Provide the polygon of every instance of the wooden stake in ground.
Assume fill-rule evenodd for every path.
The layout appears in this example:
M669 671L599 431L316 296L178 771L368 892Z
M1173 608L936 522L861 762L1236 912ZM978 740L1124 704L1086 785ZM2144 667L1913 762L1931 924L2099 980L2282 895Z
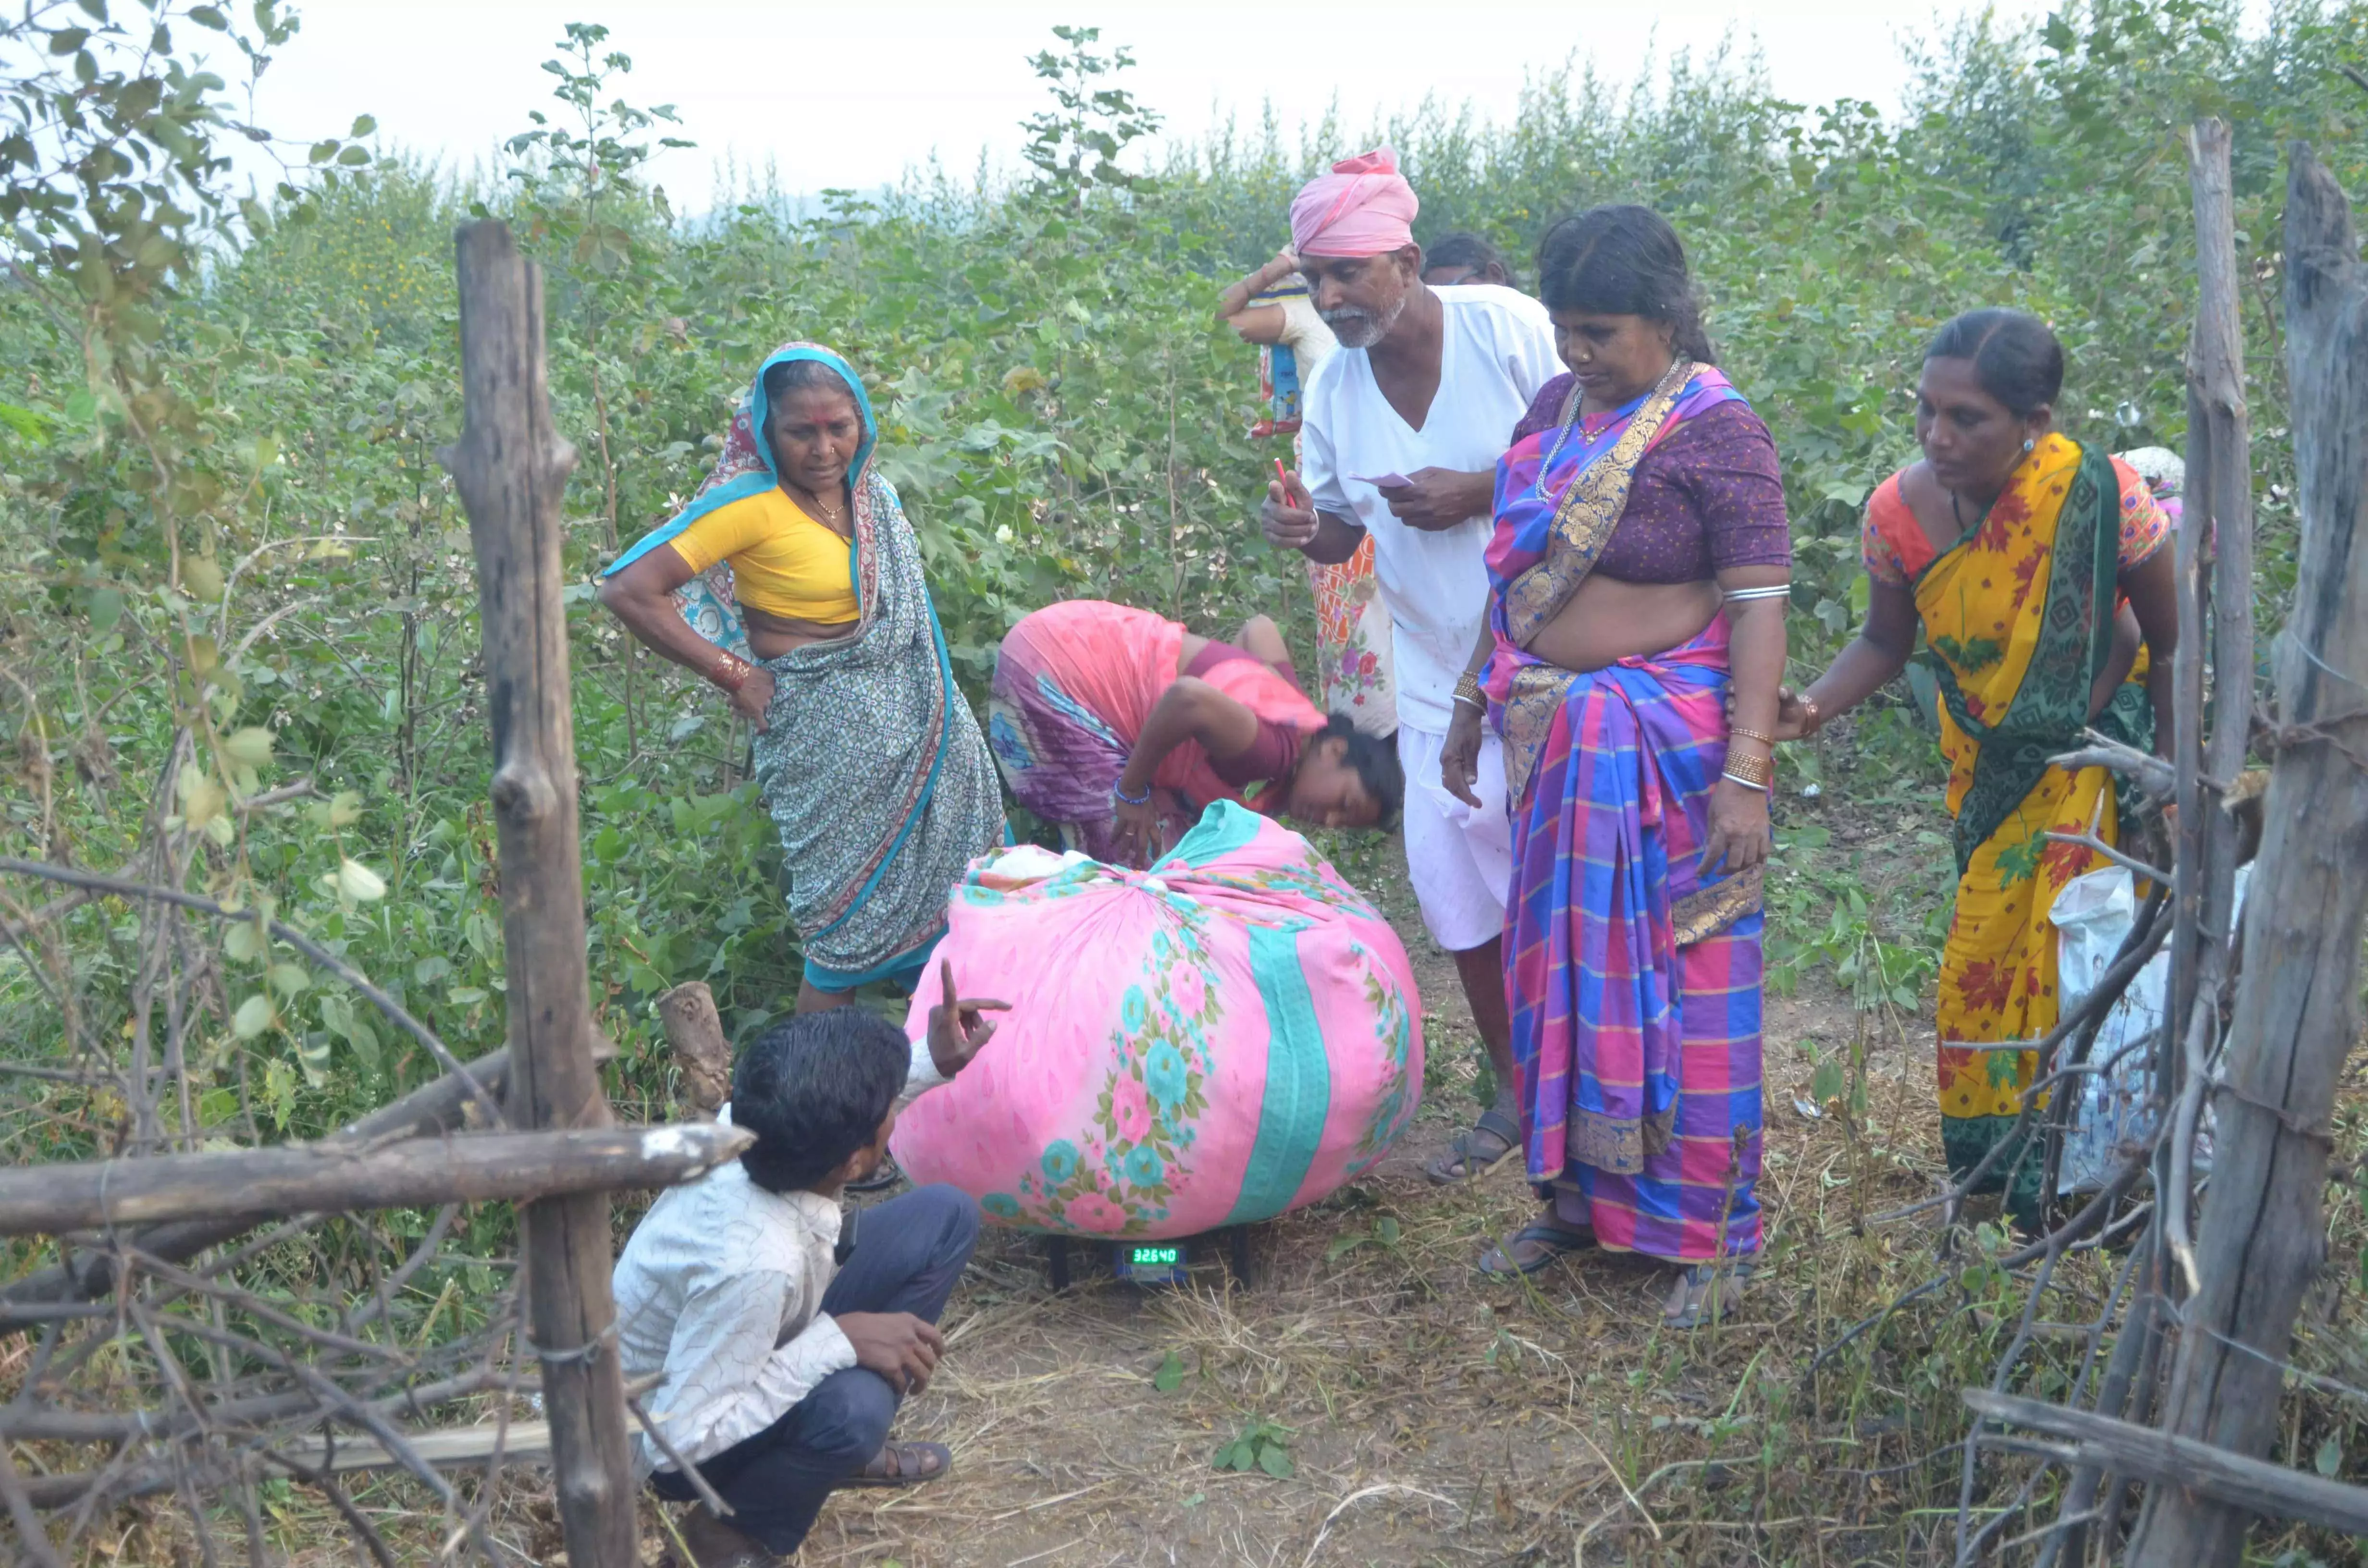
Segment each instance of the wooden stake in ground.
M729 1096L733 1066L731 1048L723 1032L711 989L704 982L691 981L674 987L657 997L657 1006L664 1029L683 1078L683 1098L689 1109L712 1118Z
M2357 869L2368 860L2368 292L2350 211L2340 186L2304 144L2293 146L2285 227L2287 336L2302 535L2297 586L2277 669L2281 728L2265 815L2267 825L2251 887L2224 1087L2215 1096L2218 1132L2214 1175L2198 1241L2201 1289L2185 1306L2162 1425L2167 1430L2251 1457L2263 1454L2278 1427L2282 1371L2302 1294L2323 1261L2329 1117L2345 1055L2358 1029L2356 973L2368 888ZM2152 1486L2127 1561L2139 1568L2207 1568L2238 1562L2249 1512L2173 1486Z
M576 454L552 427L546 377L541 278L498 221L463 227L457 239L465 414L463 438L438 455L454 477L470 520L479 577L483 662L495 756L491 795L497 820L511 1050L510 1119L523 1128L595 1127L608 1115L595 1062L586 964L566 628L562 596L562 496ZM615 1338L608 1197L598 1192L532 1202L521 1210L530 1331L541 1365L561 1518L571 1568L634 1568L637 1550L627 1409Z

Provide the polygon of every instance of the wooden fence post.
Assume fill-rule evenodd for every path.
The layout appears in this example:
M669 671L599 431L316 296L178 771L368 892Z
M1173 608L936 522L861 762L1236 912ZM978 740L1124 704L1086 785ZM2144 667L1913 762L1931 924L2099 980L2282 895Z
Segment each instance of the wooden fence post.
M512 1119L522 1128L591 1128L608 1116L596 1066L588 990L566 627L562 595L562 495L576 453L553 429L547 392L541 278L498 221L467 224L457 235L465 415L462 439L440 454L469 513L479 575L482 653L495 762L491 795L496 813L507 966ZM632 1568L638 1556L625 1392L615 1342L608 1197L596 1192L531 1202L521 1209L529 1327L541 1367L561 1518L571 1568Z
M712 1119L730 1096L733 1069L732 1050L723 1032L711 988L704 982L691 981L677 985L658 996L657 1006L663 1027L682 1075L682 1099L691 1112Z
M2297 585L2277 668L2281 722L2262 844L2250 891L2224 1090L2215 1095L2218 1131L2215 1165L2198 1244L2200 1290L2183 1305L2162 1427L2245 1456L2262 1455L2278 1428L2283 1369L2302 1294L2323 1261L2330 1111L2346 1055L2358 1029L2356 975L2368 890L2368 293L2350 210L2339 185L2303 143L2292 147L2285 231L2287 337L2302 534ZM2249 1511L2172 1486L2152 1485L2126 1560L2138 1568L2208 1568L2238 1562Z

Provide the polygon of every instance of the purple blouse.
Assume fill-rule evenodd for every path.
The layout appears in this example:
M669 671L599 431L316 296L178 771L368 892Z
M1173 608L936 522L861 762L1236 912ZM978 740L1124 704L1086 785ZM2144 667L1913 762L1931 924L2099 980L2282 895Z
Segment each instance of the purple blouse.
M1626 506L1594 570L1615 580L1644 584L1702 582L1730 567L1791 565L1790 533L1776 449L1762 420L1746 403L1732 400L1692 417L1645 453L1635 468ZM1510 436L1508 445L1555 426L1576 378L1566 372L1545 384Z

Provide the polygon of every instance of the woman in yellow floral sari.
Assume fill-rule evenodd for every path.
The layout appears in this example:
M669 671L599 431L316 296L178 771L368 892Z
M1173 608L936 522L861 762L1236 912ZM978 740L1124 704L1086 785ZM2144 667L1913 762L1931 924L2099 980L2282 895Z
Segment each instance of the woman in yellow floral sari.
M2050 913L2056 892L2101 858L2044 835L2088 831L2116 843L2123 815L2106 771L2050 767L2090 725L2136 746L2169 748L2170 665L2179 628L2168 523L2144 480L2123 463L2051 429L2065 358L2050 329L2023 312L1990 308L1949 322L1929 347L1918 393L1917 433L1925 457L1885 480L1868 503L1861 540L1872 592L1860 634L1804 694L1786 697L1777 733L1797 739L1861 701L1901 673L1920 626L1941 697L1941 730L1960 881L1938 987L1939 1080L1944 1151L1952 1175L1964 1176L2012 1129L2036 1067L2034 1046L2056 1023L2056 946ZM2033 1152L2006 1155L1982 1185L2006 1185L2009 1210L2027 1223L2038 1211L2041 1163Z

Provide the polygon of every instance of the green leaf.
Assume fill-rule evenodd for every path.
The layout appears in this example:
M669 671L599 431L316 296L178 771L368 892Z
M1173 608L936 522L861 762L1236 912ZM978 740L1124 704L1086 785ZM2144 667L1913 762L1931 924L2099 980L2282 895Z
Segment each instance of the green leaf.
M1376 1222L1375 1233L1381 1243L1387 1246L1395 1246L1400 1240L1401 1229L1398 1221L1393 1216L1384 1215Z
M275 1011L268 994L259 992L247 997L235 1011L233 1021L233 1033L240 1040L252 1040L271 1027Z
M271 761L275 738L271 730L259 726L247 726L235 731L222 741L222 751L233 762L249 767L261 767Z
M229 31L228 18L218 9L210 4L193 7L187 13L189 18L199 25L213 30Z
M1155 1388L1162 1392L1172 1392L1182 1383L1185 1369L1179 1355L1171 1348L1166 1354L1153 1379Z
M184 557L180 564L180 584L194 598L205 603L220 602L225 591L225 579L220 566L211 559L200 556Z
M1820 1105L1839 1098L1844 1092L1845 1083L1843 1070L1838 1060L1827 1059L1818 1062L1813 1071L1811 1085L1811 1097Z
M186 768L181 780L183 815L186 824L192 830L203 829L222 813L228 801L228 796L222 785L211 778Z
M356 1018L348 1029L342 1032L359 1059L372 1074L381 1071L381 1044L374 1028L367 1019Z
M124 603L122 592L112 588L101 588L93 591L89 608L89 615L94 631L102 635L113 630L120 621Z
M81 50L90 35L88 29L76 27L58 29L49 34L49 50L53 56L72 55Z
M450 976L454 969L449 959L439 954L423 957L414 964L412 972L414 983L423 987L429 986Z
M268 947L265 932L256 922L240 921L230 926L224 933L224 949L229 957L239 962L252 962L263 956Z
M2314 1467L2320 1476L2333 1478L2341 1467L2344 1450L2341 1434L2338 1432L2328 1436L2317 1449L2314 1460Z
M463 922L463 937L470 948L489 962L497 961L502 954L501 929L494 915L483 907L472 910Z
M359 116L354 120L348 136L357 139L368 136L373 133L377 128L374 117L365 114Z
M1257 1460L1258 1467L1271 1476L1281 1479L1291 1479L1294 1473L1293 1460L1287 1449L1270 1440L1258 1446Z
M337 165L347 166L358 166L369 164L372 158L368 150L360 146L347 145L341 150L336 158Z
M455 1006L473 1006L486 1000L488 994L484 989L472 986L459 986L451 989L448 994L449 999Z
M292 997L309 987L312 983L310 972L302 966L290 961L272 964L267 973L267 978L271 987L285 996Z
M343 896L358 902L370 902L385 897L388 884L375 872L351 858L344 858L336 875L337 889Z

